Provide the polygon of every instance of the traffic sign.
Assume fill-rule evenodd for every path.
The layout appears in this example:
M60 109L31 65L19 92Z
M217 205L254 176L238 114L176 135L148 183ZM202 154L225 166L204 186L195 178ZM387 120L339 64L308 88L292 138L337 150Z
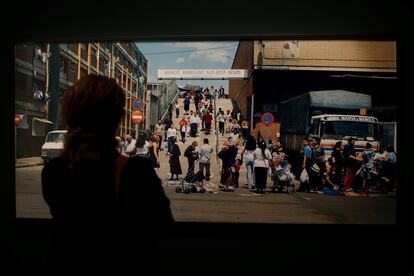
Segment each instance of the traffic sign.
M274 122L274 117L271 113L267 112L263 114L262 113L261 119L262 123L266 125L267 126L269 126L273 124Z
M15 116L15 121L14 119L15 126L18 126L20 123L23 116L24 115L20 115L16 113Z
M140 98L136 98L132 103L132 109L135 110L143 110L144 106L144 101Z
M142 112L137 110L135 111L133 111L131 115L131 121L134 123L141 123L143 121L144 117Z

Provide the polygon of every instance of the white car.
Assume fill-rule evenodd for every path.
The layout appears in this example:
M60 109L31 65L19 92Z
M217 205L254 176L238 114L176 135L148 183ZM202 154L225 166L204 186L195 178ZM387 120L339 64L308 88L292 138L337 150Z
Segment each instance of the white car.
M48 162L50 159L58 157L63 149L64 143L64 139L67 132L66 130L57 130L48 132L46 137L45 142L41 148L41 157L43 161L44 164Z

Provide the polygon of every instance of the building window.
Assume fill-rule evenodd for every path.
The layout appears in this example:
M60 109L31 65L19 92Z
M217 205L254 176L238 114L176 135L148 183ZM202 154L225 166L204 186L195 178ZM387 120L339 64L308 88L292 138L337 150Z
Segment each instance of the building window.
M76 64L75 63L71 61L70 64L70 72L75 73Z
M65 74L67 74L68 61L65 57L61 55L61 60L60 58L61 63L60 68L60 72L61 72Z
M80 77L83 77L87 75L87 70L83 68L81 68L81 72Z

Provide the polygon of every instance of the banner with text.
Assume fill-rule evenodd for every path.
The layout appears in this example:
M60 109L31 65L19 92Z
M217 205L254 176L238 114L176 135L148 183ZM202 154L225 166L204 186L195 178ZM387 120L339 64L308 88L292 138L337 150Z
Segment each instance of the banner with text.
M181 70L181 69L177 70L171 69L173 70L158 70L158 79L217 79L246 79L248 76L248 71L245 69L204 69L200 70L196 69L185 69Z

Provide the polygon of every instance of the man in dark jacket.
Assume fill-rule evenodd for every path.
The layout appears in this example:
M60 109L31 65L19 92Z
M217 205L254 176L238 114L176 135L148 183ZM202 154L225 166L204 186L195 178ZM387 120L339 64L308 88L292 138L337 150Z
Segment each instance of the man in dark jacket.
M187 157L188 161L188 170L187 174L194 173L194 166L195 162L198 158L198 153L196 149L196 148L198 145L197 141L193 141L192 144L187 147L184 153L184 156Z

